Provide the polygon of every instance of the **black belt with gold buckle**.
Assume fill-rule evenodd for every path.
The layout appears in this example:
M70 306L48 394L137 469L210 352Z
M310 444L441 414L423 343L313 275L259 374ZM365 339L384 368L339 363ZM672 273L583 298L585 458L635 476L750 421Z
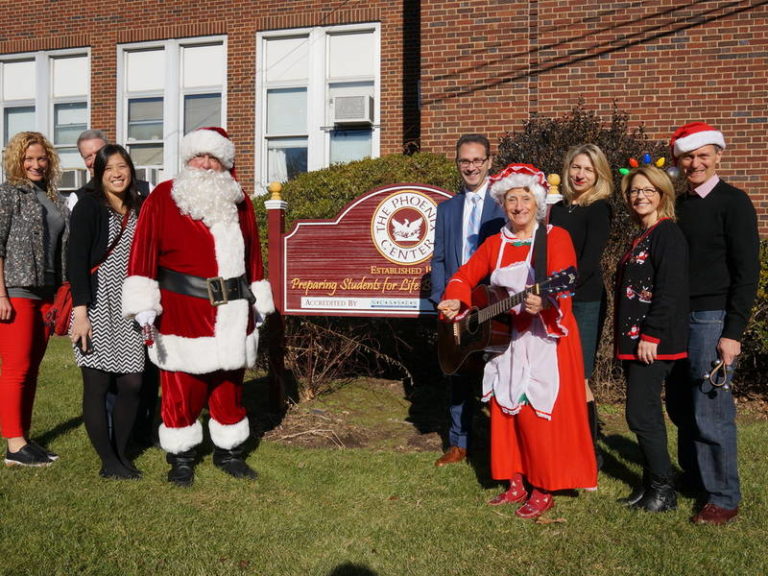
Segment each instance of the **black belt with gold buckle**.
M217 277L205 278L182 273L171 269L160 267L158 271L158 281L160 288L183 295L206 299L214 306L219 306L233 300L246 299L252 304L256 301L244 276L229 278Z

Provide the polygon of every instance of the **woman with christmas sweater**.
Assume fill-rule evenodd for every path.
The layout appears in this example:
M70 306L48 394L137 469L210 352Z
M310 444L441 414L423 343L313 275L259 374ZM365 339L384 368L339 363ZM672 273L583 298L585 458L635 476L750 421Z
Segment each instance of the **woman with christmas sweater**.
M587 421L582 354L571 299L528 294L523 303L510 311L512 328L510 345L486 363L483 381L483 400L490 403L491 425L491 476L509 482L509 489L493 499L488 504L524 503L515 513L521 518L536 518L554 506L552 491L596 487L597 469ZM543 235L535 233L543 224L547 186L544 174L530 165L514 164L491 178L490 194L504 209L508 222L499 234L488 239L471 258L450 280L438 309L449 321L470 307L472 289L490 274L492 285L506 288L510 294L517 293L534 283L535 243L546 242L546 276L575 264L576 258L570 237L565 230L550 226Z
M621 360L627 384L626 401L626 416L629 427L636 434L643 457L643 480L641 486L621 501L632 507L657 512L676 508L676 497L672 481L673 470L667 448L667 438L661 399L662 386L676 359L687 357L688 267L687 243L675 220L675 195L673 185L666 173L652 165L643 165L629 172L622 180L622 189L632 218L642 228L618 264L615 299L615 336L616 358Z

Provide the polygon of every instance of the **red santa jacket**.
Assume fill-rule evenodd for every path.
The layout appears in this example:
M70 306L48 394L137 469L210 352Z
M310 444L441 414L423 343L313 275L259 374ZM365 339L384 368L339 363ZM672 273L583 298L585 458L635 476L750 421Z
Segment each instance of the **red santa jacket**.
M237 206L237 218L210 226L181 212L171 193L174 182L166 181L157 186L142 207L133 242L127 277L123 287L123 315L131 318L141 311L152 310L157 312L155 344L148 349L151 360L163 370L200 374L254 366L258 344L258 334L248 300L240 299L215 307L206 299L174 293L160 288L157 281L158 268L163 267L194 276L231 278L246 275L256 299L254 307L257 314L265 315L274 311L271 289L264 276L258 232L251 202L247 195Z

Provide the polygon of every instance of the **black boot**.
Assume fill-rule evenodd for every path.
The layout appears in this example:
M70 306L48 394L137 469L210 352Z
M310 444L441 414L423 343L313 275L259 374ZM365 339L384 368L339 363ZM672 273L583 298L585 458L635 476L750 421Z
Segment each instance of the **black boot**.
M641 484L633 490L631 494L626 497L618 499L617 501L625 506L634 507L641 501L649 487L651 482L649 473L644 470L642 478Z
M677 501L676 494L673 483L667 478L653 478L648 489L643 496L634 507L643 509L650 512L661 512L677 509Z
M250 479L252 480L257 478L257 473L246 464L243 458L241 449L238 447L228 450L226 450L215 446L212 459L214 465L233 477L238 478Z
M167 453L166 458L167 462L171 465L171 469L168 473L168 481L182 487L187 487L192 485L194 478L194 470L196 451L193 449L177 454Z
M592 438L596 461L598 470L602 469L604 462L602 453L597 443L599 435L599 422L595 400L587 402L587 408L590 430Z

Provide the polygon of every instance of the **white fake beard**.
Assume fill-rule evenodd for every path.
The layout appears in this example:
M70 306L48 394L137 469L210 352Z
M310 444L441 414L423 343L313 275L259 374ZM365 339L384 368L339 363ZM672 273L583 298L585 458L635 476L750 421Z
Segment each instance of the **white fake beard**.
M236 223L238 218L236 205L244 199L244 195L238 182L234 180L228 171L219 172L192 168L185 168L175 177L171 194L182 214L188 215L195 220L201 220L209 228L218 223Z

